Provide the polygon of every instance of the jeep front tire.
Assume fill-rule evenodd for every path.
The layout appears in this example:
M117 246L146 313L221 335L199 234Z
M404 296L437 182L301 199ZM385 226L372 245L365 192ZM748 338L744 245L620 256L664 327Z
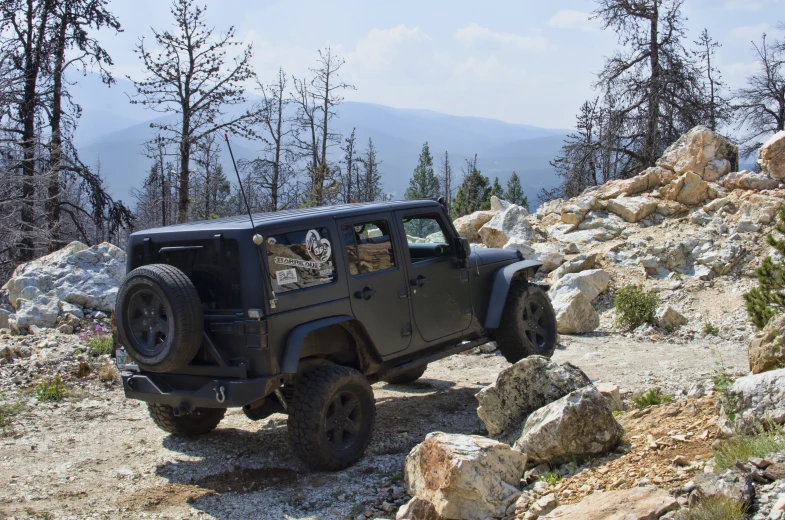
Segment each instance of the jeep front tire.
M550 358L555 350L557 337L557 331L555 314L550 301L544 290L538 286L526 283L514 283L510 288L499 326L493 335L501 352L510 363L514 363L526 357L533 355L540 355Z
M375 403L372 390L366 378L357 370L347 367L332 365L322 365L298 376L293 398L289 406L288 428L290 441L296 454L310 467L317 470L335 471L348 467L361 458L371 439L375 418Z
M164 404L148 403L148 412L154 423L161 429L175 436L182 437L192 437L207 433L216 428L225 415L226 409L222 408L196 408L192 412L176 416L172 407Z

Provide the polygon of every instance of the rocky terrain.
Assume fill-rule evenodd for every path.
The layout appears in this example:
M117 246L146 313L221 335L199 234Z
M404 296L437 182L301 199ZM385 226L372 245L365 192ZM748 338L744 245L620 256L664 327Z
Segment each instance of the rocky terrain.
M89 248L78 243L18 268L0 294L0 480L0 518L220 518L353 519L373 518L422 520L676 518L714 497L726 497L756 520L785 518L785 440L771 440L771 452L724 463L718 450L741 435L755 436L785 420L785 318L779 314L758 334L746 316L742 294L756 284L755 269L774 251L764 240L774 229L785 192L785 132L774 136L761 150L761 172L734 172L738 154L733 143L699 126L669 148L656 166L631 179L612 182L572 199L548 202L534 213L496 199L491 210L458 218L455 226L474 246L514 248L544 264L538 281L548 285L561 337L552 361L531 357L511 366L490 344L430 365L423 378L411 385L374 384L378 413L374 436L366 456L356 466L332 475L308 471L288 448L283 414L253 423L234 409L212 433L188 442L165 435L152 424L142 403L125 400L105 344L111 333L111 308L124 268L124 252L106 243ZM630 331L619 326L613 302L619 290L635 284L658 295L657 318Z

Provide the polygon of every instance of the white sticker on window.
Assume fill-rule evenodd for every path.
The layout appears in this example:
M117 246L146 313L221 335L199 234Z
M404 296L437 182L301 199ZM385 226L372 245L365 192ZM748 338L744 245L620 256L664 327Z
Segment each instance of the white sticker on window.
M289 269L280 270L276 272L276 277L278 285L282 285L286 284L297 283L298 279L296 269L293 268Z
M328 239L322 238L317 230L311 229L306 233L305 245L310 257L315 261L326 262L330 259L331 253L331 245Z

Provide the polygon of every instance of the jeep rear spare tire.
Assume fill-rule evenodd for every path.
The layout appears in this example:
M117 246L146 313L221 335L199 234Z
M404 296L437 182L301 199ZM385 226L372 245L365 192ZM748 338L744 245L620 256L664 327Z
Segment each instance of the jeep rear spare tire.
M152 264L135 269L126 276L121 284L116 303L116 320L120 341L130 356L144 370L156 372L170 372L183 368L193 359L201 345L203 333L203 318L200 300L194 285L181 270L167 264Z
M557 336L556 318L552 305L545 291L538 286L526 283L514 283L510 288L500 323L494 334L499 349L509 363L514 363L528 356L535 355L551 357L555 349Z
M322 365L300 375L295 385L294 395L289 407L288 429L290 441L296 453L307 465L317 470L335 471L348 467L361 458L371 439L375 418L375 403L372 390L366 378L357 370L347 367L332 365Z

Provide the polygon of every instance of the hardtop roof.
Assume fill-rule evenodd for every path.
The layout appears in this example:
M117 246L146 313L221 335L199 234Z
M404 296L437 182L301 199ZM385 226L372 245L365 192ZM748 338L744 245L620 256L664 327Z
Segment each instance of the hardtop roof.
M309 221L316 217L327 217L340 218L353 215L385 211L392 211L419 208L439 208L438 202L430 199L344 204L338 205L292 209L275 212L253 213L253 220L257 228L273 225L286 224ZM253 228L246 212L243 214L215 219L192 222L142 230L136 232L131 235L144 235L173 232L204 231L220 229L240 230Z

